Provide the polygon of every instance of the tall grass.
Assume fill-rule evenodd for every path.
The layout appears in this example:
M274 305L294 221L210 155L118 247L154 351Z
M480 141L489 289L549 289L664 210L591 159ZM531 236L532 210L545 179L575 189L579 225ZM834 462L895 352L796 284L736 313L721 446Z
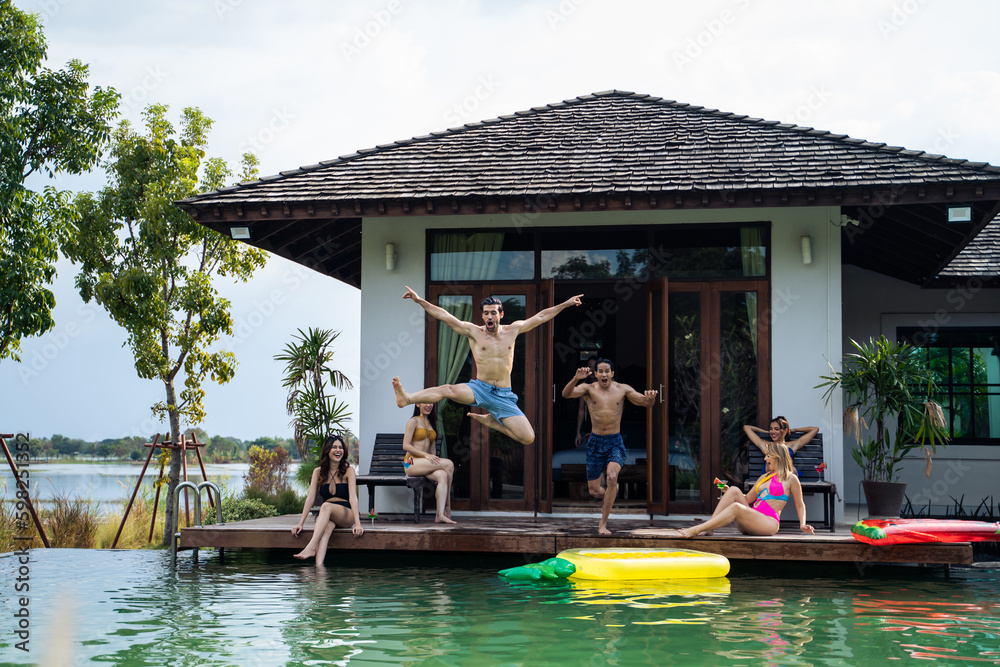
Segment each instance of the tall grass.
M156 548L162 545L165 521L165 491L161 492L154 523L152 539L149 539L150 525L153 516L154 492L143 489L137 494L115 548L123 549ZM127 494L119 510L108 515L98 528L95 540L96 548L111 548L128 502Z
M43 505L37 496L32 501L51 547L56 548L111 548L121 521L127 501L111 512L102 512L98 504L92 500L75 497L58 497ZM151 519L153 515L153 498L151 493L144 492L137 495L116 546L124 549L157 548L161 545L164 531L164 504L161 500L153 530L152 540L148 540ZM0 552L9 552L24 548L40 548L45 547L25 506L19 510L15 503L0 499Z

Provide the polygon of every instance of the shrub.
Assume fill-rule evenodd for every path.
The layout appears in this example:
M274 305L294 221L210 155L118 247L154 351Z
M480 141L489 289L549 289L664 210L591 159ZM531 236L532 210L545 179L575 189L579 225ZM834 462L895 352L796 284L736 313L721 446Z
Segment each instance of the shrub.
M304 496L300 496L292 488L287 488L275 494L266 494L254 489L247 489L244 493L244 498L249 499L256 499L275 508L278 515L291 514L296 514L300 513L303 507L305 500Z
M246 490L250 490L269 495L275 495L279 492L289 488L288 470L289 462L288 452L280 445L271 450L267 450L255 445L249 449L250 468L244 478Z
M243 498L225 497L222 504L223 518L226 523L277 516L278 512L273 506L266 504L258 498ZM214 523L215 519L214 513L206 513L205 524Z

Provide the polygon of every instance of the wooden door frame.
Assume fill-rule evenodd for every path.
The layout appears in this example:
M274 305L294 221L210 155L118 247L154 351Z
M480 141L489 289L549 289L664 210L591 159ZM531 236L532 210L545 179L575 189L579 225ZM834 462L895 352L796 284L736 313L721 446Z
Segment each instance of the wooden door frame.
M721 400L721 391L716 370L720 368L720 340L721 292L753 291L757 293L758 349L757 362L758 398L758 422L767 419L771 409L770 346L770 292L768 280L741 279L743 280L674 282L666 284L666 301L672 293L698 293L700 313L700 342L699 361L703 373L708 373L714 380L702 384L700 397L701 405L699 463L701 467L700 480L700 502L670 502L668 480L664 480L664 513L710 512L717 504L712 481L721 463L721 423L718 417ZM667 464L669 469L669 392L665 390L665 428ZM652 504L652 478L648 478L648 508L651 513L661 511L661 506ZM664 304L663 315L666 320L664 332L669 331L669 306ZM669 356L665 362L664 377L669 388ZM647 304L647 340L651 337L648 319L650 311ZM653 379L649 377L649 387L654 389ZM652 342L647 341L647 350L651 349ZM651 434L651 421L646 431ZM648 449L648 460L653 460ZM649 448L653 445L650 435Z
M537 433L536 443L524 447L524 497L520 499L490 499L489 494L489 429L474 420L470 426L470 494L468 499L453 499L453 508L476 511L529 511L534 508L537 489L536 466ZM441 295L467 295L472 297L473 305L489 295L517 295L525 297L525 310L527 315L537 312L538 291L534 283L478 283L474 284L433 284L428 286L427 301L436 305ZM529 362L539 357L537 329L519 337L517 344L524 345L525 381L523 400L526 415L532 425L538 421L538 366ZM438 356L438 320L425 313L425 357L424 380L425 386L435 386L440 383L437 378ZM477 376L474 356L472 362L472 376ZM475 312L473 322L478 321L481 313Z
M535 337L538 347L536 362L538 420L535 424L535 467L534 512L551 513L553 501L552 461L553 453L553 405L556 399L556 390L553 377L554 333L554 321L549 320L536 329L537 333ZM538 284L537 309L541 310L553 306L555 297L554 279L546 279Z
M670 486L669 481L669 360L668 337L669 315L668 317L669 286L666 278L658 278L648 281L646 292L646 345L647 385L650 389L659 388L658 402L652 407L653 413L647 415L647 511L650 515L667 513L669 505ZM663 468L658 470L654 466L654 448L659 446L663 448ZM657 415L655 411L659 411L662 442L657 442L654 424ZM653 359L657 353L661 361L661 375L655 378ZM654 322L652 316L656 300L661 300L660 317L658 322ZM654 498L654 480L659 477L662 498ZM656 334L657 330L662 333L658 340Z

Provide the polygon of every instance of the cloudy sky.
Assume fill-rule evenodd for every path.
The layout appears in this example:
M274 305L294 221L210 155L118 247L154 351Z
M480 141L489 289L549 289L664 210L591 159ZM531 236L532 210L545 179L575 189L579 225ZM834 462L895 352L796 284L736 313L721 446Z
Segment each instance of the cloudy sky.
M122 116L137 123L142 107L151 102L167 103L175 111L195 105L217 122L210 138L210 152L235 164L246 149L258 153L263 175L312 164L369 147L602 90L629 90L737 113L808 126L898 146L1000 165L1000 50L994 46L1000 6L995 0L841 0L832 3L807 0L494 0L410 0L265 2L256 0L14 0L20 9L41 14L49 44L49 67L59 67L73 57L89 64L93 84L114 87L122 94ZM163 398L162 384L137 379L122 331L94 304L84 304L73 289L74 266L62 262L56 284L56 328L44 336L23 341L22 363L0 362L0 431L99 439L164 430L150 418L149 406ZM218 286L232 302L237 332L223 346L235 352L241 364L232 383L206 386L207 432L246 438L289 434L279 365L272 359L300 328L323 327L341 331L334 365L356 380L359 372L359 291L275 257L249 284ZM98 171L86 177L60 180L60 187L96 191L105 181ZM344 396L357 409L357 391Z

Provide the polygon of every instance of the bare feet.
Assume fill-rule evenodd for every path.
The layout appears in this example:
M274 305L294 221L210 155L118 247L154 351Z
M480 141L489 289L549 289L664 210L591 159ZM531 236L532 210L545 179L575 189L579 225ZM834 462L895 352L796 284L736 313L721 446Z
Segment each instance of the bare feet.
M438 523L454 524L458 523L449 517L443 516L441 517L436 517L434 522Z
M298 553L293 555L292 557L300 560L304 560L312 557L316 554L315 550L304 549L304 550Z
M401 408L406 407L409 403L409 395L407 394L402 386L398 376L392 379L392 384L396 397L396 405Z
M468 412L467 415L469 417L492 428L491 421L494 421L491 415L487 414L473 413L475 412Z
M698 534L693 532L691 528L685 529L677 529L677 531L682 538L688 539L696 536Z
M598 530L599 534L604 535L611 535L612 533L606 526L605 524L600 524L598 528Z

